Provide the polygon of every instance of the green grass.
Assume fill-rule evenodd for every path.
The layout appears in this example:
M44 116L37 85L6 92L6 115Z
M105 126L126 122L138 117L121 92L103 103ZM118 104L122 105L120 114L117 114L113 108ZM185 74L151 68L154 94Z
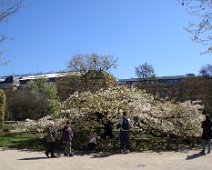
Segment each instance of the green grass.
M5 134L1 136L0 137L0 147L6 147L10 148L25 149L42 150L44 147L45 149L45 143L46 143L44 138L42 134Z
M132 135L130 140L131 144L131 149L134 151L141 151L150 150L155 151L178 150L191 149L195 147L199 147L200 145L200 141L196 141L194 146L193 147L191 141L173 140L172 140L168 142L166 138L155 137L143 135L142 136L138 135ZM1 136L0 137L0 147L4 147L21 149L38 150L45 150L46 146L46 139L44 138L44 134L12 134L8 133ZM114 137L113 139L98 139L97 141L99 150L104 151L115 151L119 149L119 137L117 132ZM74 139L73 139L72 143L72 147L74 150L81 151L85 151L87 146L87 138L82 138L83 135L80 133L75 133ZM61 140L57 141L57 149L59 150L63 150L64 144L60 141Z

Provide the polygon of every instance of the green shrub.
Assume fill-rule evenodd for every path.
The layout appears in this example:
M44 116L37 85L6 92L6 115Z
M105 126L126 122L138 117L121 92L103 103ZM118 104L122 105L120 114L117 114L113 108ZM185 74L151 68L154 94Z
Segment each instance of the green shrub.
M0 91L0 133L2 133L4 122L4 118L6 106L6 100L4 92L1 90Z
M4 124L3 131L4 132L10 132L10 131L15 129L14 126L8 124Z

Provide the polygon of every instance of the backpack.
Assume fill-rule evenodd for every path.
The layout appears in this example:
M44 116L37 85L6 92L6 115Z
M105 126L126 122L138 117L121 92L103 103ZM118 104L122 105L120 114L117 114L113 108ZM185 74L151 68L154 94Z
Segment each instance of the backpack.
M129 123L128 119L123 117L122 120L123 118L123 122L121 128L124 130L129 130Z

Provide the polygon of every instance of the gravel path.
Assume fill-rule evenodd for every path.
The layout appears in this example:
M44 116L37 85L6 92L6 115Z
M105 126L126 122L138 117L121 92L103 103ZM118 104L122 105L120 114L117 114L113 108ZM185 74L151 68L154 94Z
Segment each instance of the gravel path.
M33 152L29 151L15 150L0 148L0 170L207 170L212 169L212 154L200 155L198 151L193 150L184 152L151 152L133 153L123 154L97 153L81 155L77 154L72 157L65 157L61 156L57 158L46 158L43 152Z

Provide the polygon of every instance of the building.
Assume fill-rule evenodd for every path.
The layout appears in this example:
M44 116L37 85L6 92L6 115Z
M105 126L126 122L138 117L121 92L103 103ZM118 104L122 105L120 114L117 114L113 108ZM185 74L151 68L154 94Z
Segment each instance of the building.
M19 75L15 75L0 77L0 87L4 88L5 89L10 89L14 87L24 87L29 81L34 80L38 78L46 78L49 83L55 83L55 81L59 78L69 75L77 75L80 73L74 72L55 72L57 73L53 73L37 74L31 74Z
M165 84L176 84L181 82L186 78L191 77L195 77L195 75L193 74L187 74L184 76L185 75L173 76L166 76L158 77L151 79L151 78L143 80L145 83L150 84L160 83ZM120 79L118 80L119 84L124 85L129 85L134 86L138 84L140 80L139 78L132 78L128 79Z
M29 81L34 80L38 78L46 78L49 83L53 83L59 78L69 75L80 75L80 73L74 72L57 72L53 73L37 74L13 75L15 76L1 77L0 78L0 87L7 89L9 88L16 87L24 87ZM193 74L186 74L188 75L171 76L167 76L157 77L153 79L144 79L145 83L150 84L160 83L167 84L175 84L179 83L186 78L191 77L195 77L195 75ZM139 78L131 78L129 79L118 79L118 84L123 85L127 85L134 86L138 84L140 80Z

